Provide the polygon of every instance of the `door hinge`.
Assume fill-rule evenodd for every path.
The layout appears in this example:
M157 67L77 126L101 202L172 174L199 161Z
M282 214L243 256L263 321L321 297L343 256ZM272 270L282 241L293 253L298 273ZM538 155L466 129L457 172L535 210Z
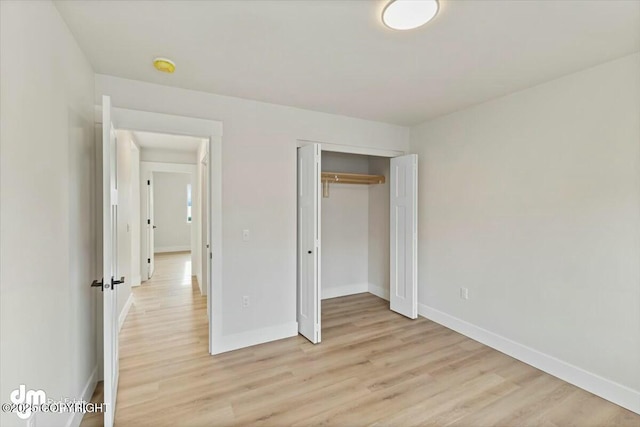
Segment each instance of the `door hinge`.
M152 224L150 223L150 219L148 219L147 222L148 225Z
M210 259L212 259L212 252L210 252Z
M147 185L150 185L150 180L147 180Z
M150 265L150 258L148 258L147 261Z

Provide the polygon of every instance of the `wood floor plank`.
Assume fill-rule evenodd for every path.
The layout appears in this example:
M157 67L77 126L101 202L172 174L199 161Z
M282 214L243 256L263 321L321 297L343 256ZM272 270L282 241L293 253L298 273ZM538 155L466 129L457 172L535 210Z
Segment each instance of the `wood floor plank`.
M208 330L206 303L191 275L189 253L157 254L155 277L134 290L134 303L122 329L120 339L120 375L116 426L299 426L322 425L347 426L531 426L561 427L568 426L640 426L640 416L560 380L424 318L409 320L389 310L388 302L366 293L322 301L323 342L315 346L300 336L213 356L208 355ZM82 427L102 426L101 414L86 414ZM99 384L92 401L102 402L102 388Z

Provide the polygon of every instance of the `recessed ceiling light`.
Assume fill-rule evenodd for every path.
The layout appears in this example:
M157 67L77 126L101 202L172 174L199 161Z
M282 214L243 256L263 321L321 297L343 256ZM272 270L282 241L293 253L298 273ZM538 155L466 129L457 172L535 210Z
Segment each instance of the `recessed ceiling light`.
M392 0L387 4L382 13L382 20L384 24L390 28L398 30L410 30L421 26L425 24L435 17L438 11L439 7L437 0Z
M166 58L161 58L159 57L154 59L153 64L155 68L159 71L172 74L175 70L176 66L174 62Z

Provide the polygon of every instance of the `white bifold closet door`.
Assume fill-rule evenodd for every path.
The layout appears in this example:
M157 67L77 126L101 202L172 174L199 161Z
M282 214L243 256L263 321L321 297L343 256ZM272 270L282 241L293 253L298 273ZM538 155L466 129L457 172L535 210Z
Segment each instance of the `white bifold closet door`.
M299 332L314 344L321 342L321 330L320 317L321 313L320 280L320 200L321 193L320 168L320 144L311 144L298 148L298 161L297 193L298 217L298 241L297 245L298 259L298 273L297 284L298 288L297 317Z
M417 154L411 154L390 159L390 247L390 309L412 319L417 319L417 181Z

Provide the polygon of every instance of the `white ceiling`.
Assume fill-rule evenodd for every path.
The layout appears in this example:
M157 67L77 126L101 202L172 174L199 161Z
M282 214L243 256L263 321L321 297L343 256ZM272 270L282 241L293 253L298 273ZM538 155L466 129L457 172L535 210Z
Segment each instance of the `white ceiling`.
M145 132L137 131L131 132L135 141L136 141L141 148L148 148L197 153L198 147L202 144L203 139L195 137Z
M640 50L640 0L526 0L515 1L474 0L465 1L441 0L441 11L432 22L416 30L401 32L384 28L379 18L386 1L57 1L56 5L98 73L327 112L400 124L413 124L506 94ZM152 68L152 58L166 55L178 64L174 75L161 74Z

